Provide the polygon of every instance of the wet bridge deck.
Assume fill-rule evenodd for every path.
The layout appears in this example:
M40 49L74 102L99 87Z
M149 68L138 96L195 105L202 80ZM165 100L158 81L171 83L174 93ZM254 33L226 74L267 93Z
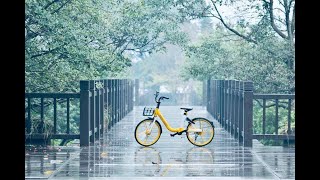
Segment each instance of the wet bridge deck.
M169 132L161 122L163 132L158 142L154 145L150 147L142 147L134 140L134 133L135 125L143 118L142 113L142 107L135 107L135 109L122 120L109 130L102 142L89 148L69 147L57 147L50 149L26 150L25 171L26 178L63 179L104 179L108 177L112 179L128 179L128 177L137 177L129 179L147 179L154 176L158 178L171 179L181 178L188 179L295 179L295 149L275 146L264 146L255 141L252 149L239 146L238 142L229 135L229 133L222 129L215 119L214 122L216 133L212 142L208 145L204 147L195 147L188 141L185 135L179 136L171 137ZM162 106L160 109L172 127L179 127L181 122L182 113L178 106ZM213 119L207 111L202 107L194 107L194 110L189 113L189 118L201 116L209 119Z

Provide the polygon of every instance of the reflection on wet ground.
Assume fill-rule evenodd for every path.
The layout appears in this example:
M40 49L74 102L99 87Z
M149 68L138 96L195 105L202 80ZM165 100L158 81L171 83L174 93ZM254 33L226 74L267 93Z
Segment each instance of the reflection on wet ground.
M172 179L176 177L187 179L295 179L295 149L275 146L264 146L255 141L252 149L248 148L244 148L214 120L216 133L212 142L208 145L204 147L195 147L189 142L184 134L180 136L171 137L169 132L161 122L163 132L158 142L150 147L143 147L136 143L134 137L134 130L137 123L144 118L142 115L142 107L136 107L134 111L129 114L106 133L105 137L101 142L97 142L96 145L80 149L77 145L66 147L37 148L37 149L26 147L25 166L25 173L26 179L40 178L47 179L106 179L107 177L111 179L128 179L128 177L136 177L140 179L156 178ZM160 108L172 127L180 127L182 115L179 107L173 106L164 106ZM212 120L212 118L203 107L194 107L194 111L191 111L189 117L197 117L201 116Z

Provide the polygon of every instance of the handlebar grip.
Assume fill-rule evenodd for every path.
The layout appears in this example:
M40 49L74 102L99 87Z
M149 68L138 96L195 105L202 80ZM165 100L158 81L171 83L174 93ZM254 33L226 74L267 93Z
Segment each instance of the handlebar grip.
M167 97L162 97L165 99L170 99Z

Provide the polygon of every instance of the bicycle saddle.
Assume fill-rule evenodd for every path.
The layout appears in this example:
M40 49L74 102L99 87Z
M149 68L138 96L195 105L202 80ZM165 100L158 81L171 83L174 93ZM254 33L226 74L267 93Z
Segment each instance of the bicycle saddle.
M185 110L185 112L187 112L193 110L193 108L179 108Z

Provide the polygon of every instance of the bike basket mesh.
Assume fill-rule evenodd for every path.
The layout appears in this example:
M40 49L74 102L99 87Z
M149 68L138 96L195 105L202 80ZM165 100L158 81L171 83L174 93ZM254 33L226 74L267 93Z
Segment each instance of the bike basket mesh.
M154 113L154 108L150 107L144 107L143 114L143 116L152 116Z

